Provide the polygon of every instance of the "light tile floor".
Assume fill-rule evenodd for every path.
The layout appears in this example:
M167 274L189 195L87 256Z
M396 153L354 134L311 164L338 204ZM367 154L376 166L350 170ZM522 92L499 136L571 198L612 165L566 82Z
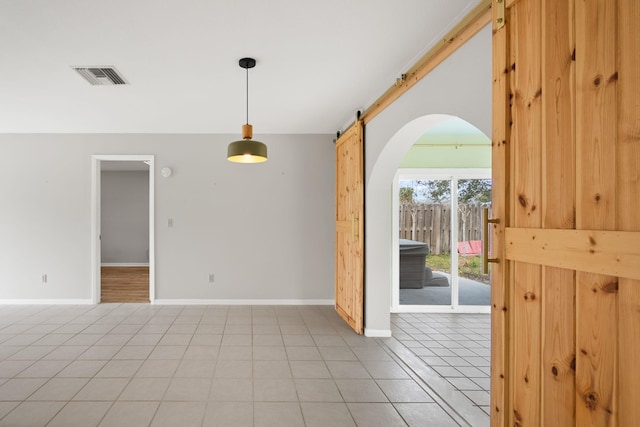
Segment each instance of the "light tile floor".
M486 395L488 387L488 316L464 315L392 315L394 337L389 339L365 338L354 334L335 313L332 307L286 306L158 306L134 304L103 304L95 306L0 306L0 426L178 426L423 426L488 425ZM467 365L461 360L471 358Z
M392 340L396 340L427 365L433 371L443 378L456 390L458 395L462 394L471 401L473 405L482 409L488 416L490 412L489 402L490 382L490 351L491 329L489 314L417 314L403 313L401 314L392 314ZM430 376L423 375L423 380L428 381Z

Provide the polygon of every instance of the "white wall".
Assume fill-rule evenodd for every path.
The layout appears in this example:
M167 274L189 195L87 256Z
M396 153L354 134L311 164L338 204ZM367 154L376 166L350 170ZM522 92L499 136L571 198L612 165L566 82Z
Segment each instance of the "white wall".
M256 165L233 164L226 160L226 147L238 135L54 134L1 134L0 142L0 300L91 300L91 154L155 154L156 262L156 299L293 300L331 300L334 292L334 202L335 185L333 135L256 135L269 146L269 162ZM173 176L162 178L159 172L164 165L173 168ZM49 283L41 284L41 275L47 273ZM215 283L208 283L209 272L215 274ZM167 226L167 218L173 218L173 229Z
M132 263L143 264L149 262L149 171L103 171L101 173L101 241L101 263Z
M393 177L407 151L424 132L447 117L443 115L457 116L476 126L487 135L491 136L491 27L487 26L389 107L366 126L366 155L365 178L366 191L365 306L365 333L369 335L390 335L391 277L392 254L391 205Z

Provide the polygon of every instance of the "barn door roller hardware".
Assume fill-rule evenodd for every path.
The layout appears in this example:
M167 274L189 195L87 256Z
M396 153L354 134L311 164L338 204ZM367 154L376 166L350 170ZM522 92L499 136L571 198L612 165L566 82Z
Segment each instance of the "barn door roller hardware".
M501 29L505 24L505 0L495 0L495 7L497 7L497 16L495 21L496 27L496 29Z

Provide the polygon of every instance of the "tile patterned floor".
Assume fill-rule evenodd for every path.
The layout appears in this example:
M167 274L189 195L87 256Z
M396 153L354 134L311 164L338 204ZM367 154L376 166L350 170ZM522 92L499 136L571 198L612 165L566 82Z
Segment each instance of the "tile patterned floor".
M474 405L480 408L488 415L490 414L489 403L490 381L490 337L491 331L489 314L392 314L392 337L407 348L460 393L467 397Z
M488 425L488 417L483 411L488 384L488 322L481 323L468 315L393 315L394 339L372 339L354 335L330 307L202 306L157 306L133 304L105 304L94 306L0 306L0 426L137 426L407 426ZM463 358L472 361L462 365Z

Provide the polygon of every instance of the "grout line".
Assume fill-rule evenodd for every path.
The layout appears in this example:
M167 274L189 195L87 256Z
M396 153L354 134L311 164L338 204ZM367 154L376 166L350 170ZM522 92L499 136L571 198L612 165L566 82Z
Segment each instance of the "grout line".
M147 361L160 359L149 359L164 337L171 334L171 327L178 326L177 331L191 329L195 326L194 331L187 333L190 337L181 356L177 361L176 369L168 379L169 383L151 416L151 420L155 419L179 367L181 362L185 360L186 349L194 342L199 327L205 325L215 325L215 329L222 325L221 332L213 335L220 335L220 343L216 346L219 354L227 325L244 325L245 321L249 321L252 355L256 336L255 331L261 320L271 322L276 321L277 331L265 335L280 335L285 353L288 347L284 341L284 335L307 335L314 339L326 339L319 344L341 342L340 346L322 346L332 348L345 348L356 355L356 361L361 364L375 385L377 381L359 357L365 357L366 351L362 353L353 350L360 347L359 340L351 339L353 334L345 329L340 319L335 318L332 310L309 307L292 309L281 311L277 308L257 307L226 309L223 314L217 310L213 316L209 316L213 323L203 323L208 309L194 310L190 307L160 308L115 304L74 311L64 319L66 313L61 309L45 309L40 311L45 314L36 315L40 321L32 326L48 324L49 319L55 320L59 317L65 320L57 328L74 325L78 328L85 327L69 335L72 337L79 336L85 331L110 327L109 331L101 336L116 335L131 335L125 342L115 345L119 349L106 361L135 360L141 362L139 367L127 377L128 381L115 399L111 400L108 410L101 416L103 420L135 378ZM449 406L430 386L420 375L420 366L413 365L402 356L413 355L410 349L404 349L405 353L382 339L366 339L372 348L381 349L404 371L447 413L456 421L463 416L445 409ZM115 359L116 354L128 345L142 345L150 347L151 351L142 359ZM329 368L328 361L323 356L319 359L333 382L351 419L355 422L354 416L340 389L335 382L336 378ZM151 334L161 336L154 344L130 344L137 334ZM211 403L212 389L215 373L215 366L204 407L204 418ZM27 311L12 323L19 328L20 322L29 320L31 313ZM296 386L296 378L293 375L291 362L287 353L286 359L292 383ZM299 410L304 420L303 403L296 387L295 391ZM397 407L400 402L388 402L400 417L404 419ZM75 360L90 349L102 347L94 343L77 356ZM309 346L319 352L318 343L314 340ZM72 401L73 397L62 406L52 419ZM417 356L413 356L413 362L424 363ZM404 328L409 328L412 322L402 322ZM252 379L255 360L251 357ZM459 334L458 329L451 328L452 334ZM262 328L260 332L269 332L270 328ZM289 328L289 334L283 334L283 329ZM151 332L142 330L146 327L152 327ZM291 333L292 327L302 325ZM255 387L251 392L255 400ZM385 396L388 394L377 385ZM215 365L219 361L219 357L215 357ZM422 324L415 315L416 323ZM45 383L56 377L52 375ZM55 348L61 348L63 344L58 344ZM365 349L369 346L363 344L361 348ZM398 330L395 320L394 331ZM418 328L415 333L423 333ZM27 345L22 348L28 348L33 345Z
M415 355L401 343L393 338L379 339L379 342L394 358L408 369L431 396L456 422L466 424L474 427L486 424L489 425L489 416L477 406L460 391L455 389L450 383L427 365L420 358ZM461 395L467 400L462 400L463 404L458 404L454 407L449 401L453 399L458 399ZM456 392L460 395L456 397Z
M457 423L461 425L467 421L456 412L453 408L440 398L440 397L414 369L410 366L408 362L403 359L387 346L385 342L380 343L380 345L403 370L420 386L439 407Z

